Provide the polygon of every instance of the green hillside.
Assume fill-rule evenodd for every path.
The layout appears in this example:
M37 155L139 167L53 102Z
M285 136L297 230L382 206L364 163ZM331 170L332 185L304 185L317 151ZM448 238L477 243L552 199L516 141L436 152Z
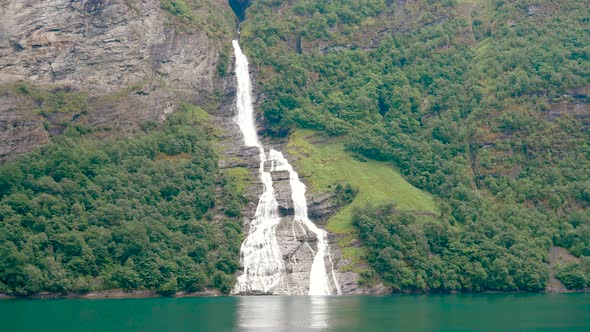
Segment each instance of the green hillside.
M562 246L583 260L578 264L558 267L557 277L565 281L576 275L576 288L588 286L590 267L586 256L590 256L590 134L590 5L584 1L389 1L373 0L351 1L261 1L255 1L246 14L241 41L258 71L257 83L264 97L261 107L268 135L301 140L299 129L313 129L329 136L330 144L314 144L309 159L301 158L298 165L314 188L326 186L331 176L375 190L379 198L372 201L373 207L357 209L360 199L344 209L362 240L364 257L372 269L363 272L365 283L381 281L399 291L420 291L543 290L549 280L548 251L551 245ZM376 206L387 201L373 179L360 177L359 166L391 168L390 174L374 170L380 182L400 183L396 169L410 185L435 195L439 214L436 221L420 222L420 214L407 207L424 203L424 195L402 194L406 200L393 199L394 207ZM338 213L327 227L338 232L351 230L351 224ZM344 146L349 157L343 157L339 146ZM368 195L372 190L361 189L359 195ZM355 160L368 159L367 165Z
M359 272L363 286L385 285L396 292L544 291L554 276L570 290L590 289L590 3L586 0L252 0L232 3L242 9L249 4L240 27L240 42L251 63L261 130L266 140L282 144L312 193L342 192L344 205L329 218L326 225L349 264L343 269ZM12 156L0 166L0 294L24 296L46 292L65 294L115 289L156 291L163 295L214 289L228 294L238 273L240 244L243 239L242 213L252 178L246 162L226 170L218 169L219 149L229 146L215 121L228 120L232 85L230 40L234 23L228 4L212 1L159 0L167 31L152 47L120 61L122 69L137 57L145 61L146 82L98 97L82 90L8 82L0 87L0 95L13 103L5 112L23 117L0 121L1 130L23 130L38 123L45 138L30 144L46 144L25 155ZM26 45L35 56L53 54L44 47L71 47L51 40L60 32L52 30L50 37L22 46L17 38L3 46L7 52L23 52ZM167 82L171 64L198 61L194 72L211 67L199 84L185 79ZM165 109L166 122L137 120L135 98L158 97L153 115ZM41 61L15 65L16 78L24 65L50 69L54 81L70 67ZM204 30L202 57L178 51L176 46L199 37ZM115 112L109 120L94 126L75 119L102 112ZM148 3L126 0L124 9L139 16L154 13L139 10ZM98 17L116 18L115 12L88 5ZM121 71L113 79L134 81ZM119 133L116 126L129 122L130 129ZM104 58L121 49L105 47ZM181 66L180 73L192 78L193 72ZM167 106L181 105L168 115ZM225 113L218 118L208 115L213 112Z
M229 292L234 282L234 274L238 267L239 248L242 240L240 215L243 199L235 177L224 175L218 168L213 135L204 110L186 104L161 126L145 124L145 133L133 139L97 142L72 126L61 136L55 137L53 142L28 155L0 165L0 293L31 295L41 292L76 293L114 289L135 290L139 289L154 290L167 296L178 291L194 292L209 288Z
M432 196L412 186L389 163L372 160L359 160L346 153L342 142L338 140L331 142L313 144L314 138L314 132L307 130L299 130L290 136L288 150L291 154L299 156L296 166L300 175L310 180L312 192L330 191L336 184L343 183L350 184L357 192L352 202L343 208L331 217L327 226L331 232L343 234L355 231L352 224L352 211L368 204L394 204L397 209L404 211L414 211L434 216L438 214Z

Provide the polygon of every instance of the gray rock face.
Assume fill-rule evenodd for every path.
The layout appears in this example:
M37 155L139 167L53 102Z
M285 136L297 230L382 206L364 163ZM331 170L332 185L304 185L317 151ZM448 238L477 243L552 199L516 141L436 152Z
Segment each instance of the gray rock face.
M7 95L0 95L0 162L13 154L23 153L29 150L31 146L39 145L48 142L49 138L49 133L45 130L43 117L39 115L16 110L10 105L16 105L21 102L17 96Z
M279 180L273 182L273 186L275 191L275 195L278 205L279 209L279 213L283 216L289 216L294 214L294 210L293 203L291 195L292 195L289 179L285 179ZM274 172L270 174L277 173Z
M313 263L317 249L317 236L302 224L296 221L290 216L282 218L280 223L276 230L276 234L280 249L283 256L283 262L285 269L285 275L282 280L280 285L274 290L274 294L304 295L308 293L309 289L311 267ZM337 286L332 283L331 286L334 294L337 294ZM336 279L340 280L340 273L336 272ZM331 266L326 266L326 271L331 271ZM331 264L326 261L325 264Z
M0 40L0 84L24 81L29 81L38 84L65 84L77 87L82 90L103 93L125 87L156 75L167 84L176 84L173 88L192 93L196 91L211 92L213 88L213 77L219 46L208 38L205 33L196 31L192 34L181 34L165 24L168 19L158 0L135 1L135 9L129 7L124 0L91 0L81 1L59 0L21 0L17 1L3 1L0 5L1 11L0 30L3 36Z
M309 196L308 208L309 218L320 221L322 223L339 209L340 205L336 202L334 192L326 192L313 195Z
M342 294L368 294L377 295L390 294L391 290L382 284L379 284L369 287L359 285L360 274L350 270L350 260L344 259L340 250L338 250L338 244L339 236L330 233L329 240L330 247L333 248L331 251L332 260L334 264Z
M184 32L171 23L171 15L163 10L159 0L1 0L0 4L0 86L23 84L39 86L64 87L88 94L93 108L74 121L97 128L107 128L128 135L138 128L138 124L145 121L161 121L176 108L179 98L203 105L211 102L216 84L216 67L222 44L221 38L213 38L196 28ZM47 142L48 133L43 133L42 119L38 116L32 116L20 109L17 99L0 97L0 138L0 162L12 155L28 151L35 146ZM221 0L210 0L222 10L230 10L226 2ZM13 121L31 124L11 129ZM138 87L132 92L127 91L130 86Z
M273 292L276 294L289 294L288 290L295 290L299 295L306 294L309 288L310 267L313 261L313 250L315 250L315 239L310 239L310 232L299 224L295 224L292 217L284 217L276 230L276 234L283 258L283 263L285 267L286 275L283 279L280 286Z

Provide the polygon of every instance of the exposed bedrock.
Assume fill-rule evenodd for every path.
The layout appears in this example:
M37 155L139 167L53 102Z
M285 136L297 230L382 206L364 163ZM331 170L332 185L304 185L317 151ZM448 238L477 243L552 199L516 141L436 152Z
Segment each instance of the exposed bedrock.
M60 118L58 122L73 122L109 131L106 135L130 135L145 121L161 121L178 106L178 101L183 100L202 105L210 104L214 99L214 91L219 82L216 70L219 54L225 41L218 37L212 38L199 29L180 29L174 25L174 17L163 9L159 0L21 0L17 1L0 1L0 87L23 84L51 89L63 88L86 95L91 107L80 115ZM0 100L0 162L14 155L26 152L36 146L47 142L49 134L43 126L43 122L52 122L29 109L24 109L17 98L2 93ZM230 10L226 1L210 0L221 10ZM23 127L17 123L27 123Z

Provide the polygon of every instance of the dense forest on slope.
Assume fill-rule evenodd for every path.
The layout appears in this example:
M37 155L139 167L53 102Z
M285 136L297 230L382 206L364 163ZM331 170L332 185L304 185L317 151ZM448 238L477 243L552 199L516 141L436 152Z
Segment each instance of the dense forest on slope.
M241 34L245 48L258 72L258 86L263 97L261 105L268 136L285 137L298 128L314 129L345 140L346 149L357 158L393 162L410 184L435 194L441 214L434 221L422 222L410 213L402 213L388 205L357 210L351 218L365 249L364 258L370 267L362 271L364 283L371 284L380 280L397 291L424 291L543 290L549 281L548 252L551 246L562 246L582 260L558 268L557 277L569 288L590 287L590 127L590 6L587 1L497 0L394 1L390 0L299 0L295 1L257 0L247 11Z
M71 126L51 143L27 155L0 166L0 293L28 295L44 291L63 293L79 293L115 288L156 290L164 295L179 291L196 292L210 287L229 292L234 282L233 274L238 268L239 247L242 240L240 214L243 201L235 180L218 170L212 128L207 122L208 113L197 107L185 104L161 125L151 122L142 124L144 134L132 139L97 141L86 135L88 129Z
M242 232L243 183L234 169L219 170L218 161L225 147L218 143L223 132L211 115L220 108L224 75L229 59L219 55L234 33L235 20L228 3L216 0L89 0L79 1L57 0L50 7L34 1L4 1L0 13L3 24L0 66L0 202L0 294L33 295L42 292L65 294L115 289L156 291L168 295L178 291L193 292L212 288L227 293L235 282Z
M590 60L590 6L587 1L503 0L253 0L241 28L241 41L256 71L265 132L300 148L300 168L311 185L332 186L332 176L358 176L342 184L354 202L340 211L327 226L338 235L343 255L354 256L352 269L361 274L364 285L382 282L395 291L441 292L458 291L543 291L553 274L570 289L590 287ZM234 282L241 238L242 183L217 168L216 134L202 109L185 103L162 124L149 121L139 122L130 138L123 138L108 126L93 126L83 120L102 99L109 103L155 92L131 87L96 99L77 89L7 85L0 92L17 96L19 111L35 113L43 118L52 142L0 166L0 293L27 295L40 292L77 293L114 288L158 290L161 294L215 288L227 293ZM167 25L180 35L200 30L219 41L228 41L233 20L212 1L162 0L158 4L168 15ZM577 258L552 270L548 267L551 246L564 247ZM229 74L229 43L217 63L216 73L224 78ZM140 14L140 2L124 1L130 13ZM122 107L119 114L134 117L139 112ZM315 161L325 163L320 175ZM158 109L169 99L157 101Z

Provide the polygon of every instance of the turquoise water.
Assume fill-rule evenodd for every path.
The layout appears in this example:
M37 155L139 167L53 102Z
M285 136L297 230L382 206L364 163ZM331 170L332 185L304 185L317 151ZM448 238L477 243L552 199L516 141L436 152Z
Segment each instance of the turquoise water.
M100 300L11 300L0 301L0 331L199 331L303 331L307 330L334 331L590 331L590 294L481 294L483 295L405 296L370 297L366 296L317 297L294 296L254 297L168 298Z

